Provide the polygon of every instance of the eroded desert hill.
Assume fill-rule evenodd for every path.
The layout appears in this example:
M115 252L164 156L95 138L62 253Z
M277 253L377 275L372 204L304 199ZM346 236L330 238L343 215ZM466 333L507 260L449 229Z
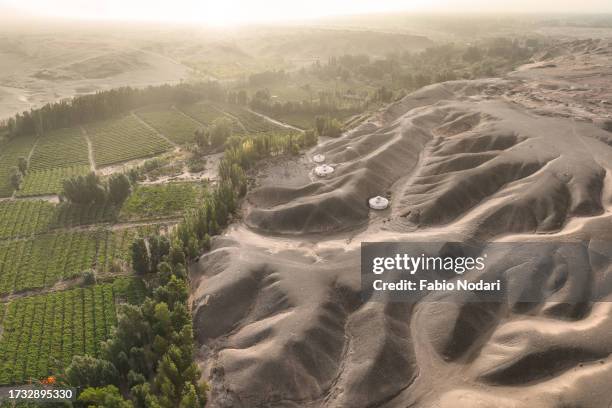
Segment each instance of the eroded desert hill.
M330 177L321 180L311 174L314 164L305 159L289 163L292 169L280 183L278 173L288 163L268 166L246 201L244 222L231 227L192 271L192 305L201 366L211 386L212 407L569 407L609 407L612 397L609 385L612 380L612 306L610 294L600 289L611 285L612 267L607 260L612 253L612 141L611 124L612 45L601 40L571 42L503 79L456 81L429 86L405 97L344 136L314 148L336 169ZM569 241L585 241L580 268L567 269L559 258L524 269L524 274L506 274L515 292L530 290L530 274L541 273L554 278L560 269L568 271L555 291L538 291L538 302L524 304L509 298L501 304L471 303L459 298L444 302L396 303L389 301L363 301L360 296L360 243L366 241L455 241L459 240L544 241L554 245ZM508 271L538 257L520 246L496 260L497 267ZM367 208L367 199L377 194L391 198L391 209L376 213ZM599 302L575 304L567 300L577 293Z

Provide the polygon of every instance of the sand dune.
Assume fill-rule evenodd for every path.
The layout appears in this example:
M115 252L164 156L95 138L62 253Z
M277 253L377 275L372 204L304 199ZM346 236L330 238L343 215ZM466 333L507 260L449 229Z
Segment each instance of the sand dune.
M296 161L300 182L279 187L269 181L278 176L262 171L258 188L249 193L244 208L244 222L230 228L192 270L192 305L201 366L211 385L212 407L582 407L609 408L612 399L610 354L612 270L611 264L612 134L601 121L611 113L601 101L611 88L600 86L609 74L612 46L602 41L573 41L503 79L452 82L429 86L405 97L346 135L316 147L310 154L322 153L335 170L329 178L319 179L308 173L315 165ZM390 298L366 301L360 297L360 243L366 241L458 241L547 242L554 256L545 255L529 245L509 245L507 251L495 254L486 271L467 275L468 280L502 275L510 289L503 303L473 303L467 297L439 298L434 293L416 304L391 302ZM391 198L391 208L377 213L368 209L367 199L378 194ZM584 242L569 253L562 242ZM585 69L583 59L600 61Z

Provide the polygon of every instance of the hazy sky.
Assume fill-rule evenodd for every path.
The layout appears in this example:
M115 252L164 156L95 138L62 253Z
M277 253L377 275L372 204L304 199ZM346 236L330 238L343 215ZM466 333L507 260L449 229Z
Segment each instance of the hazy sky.
M574 12L593 13L612 12L612 0L213 0L42 0L0 0L0 5L22 13L49 16L57 16L73 18L159 20L201 22L218 25L252 22L260 22L298 20L337 15L395 11L488 12Z

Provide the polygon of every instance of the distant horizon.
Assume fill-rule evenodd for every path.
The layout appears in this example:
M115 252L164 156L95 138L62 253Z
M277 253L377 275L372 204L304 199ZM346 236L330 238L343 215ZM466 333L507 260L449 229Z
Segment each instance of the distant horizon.
M309 22L339 18L392 14L445 16L488 15L510 16L515 15L546 16L588 16L592 17L612 15L612 3L598 0L586 0L577 5L575 1L539 1L534 8L528 0L505 2L504 6L494 5L484 0L437 0L429 1L417 0L408 5L405 1L391 0L367 0L356 3L348 0L312 0L306 4L302 3L296 4L280 0L227 0L221 3L201 2L194 0L177 0L171 4L149 4L143 0L109 0L102 4L96 3L82 3L75 0L31 0L26 2L14 0L0 0L0 21L3 15L10 20L21 19L65 20L78 21L157 23L215 26L238 26L268 24Z

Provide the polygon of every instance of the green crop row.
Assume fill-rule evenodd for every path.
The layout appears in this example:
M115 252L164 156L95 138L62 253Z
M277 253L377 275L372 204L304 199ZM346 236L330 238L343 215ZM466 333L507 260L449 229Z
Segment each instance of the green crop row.
M97 355L100 350L100 342L108 338L112 326L116 324L116 302L121 301L130 301L141 302L144 290L141 283L134 279L120 278L111 283L16 299L6 305L0 338L0 384L18 384L59 373L71 360L74 355Z
M8 241L0 243L0 294L50 286L62 279L66 279L80 275L83 271L93 268L96 257L98 242L104 237L103 232L82 231L80 232L63 232L38 236L32 239Z
M190 117L171 107L161 107L157 106L139 110L137 113L138 116L151 126L177 144L182 144L194 141L194 132L202 126Z
M19 191L17 192L17 196L21 197L56 194L60 194L63 189L63 180L80 175L85 175L90 171L90 167L86 165L78 165L76 166L64 167L42 170L32 171L28 172Z
M115 273L124 271L130 268L132 258L130 248L130 246L137 236L145 237L155 233L160 229L157 225L149 225L131 228L117 229L108 234L106 239L100 243L98 248L96 264L95 268L98 273Z
M213 105L209 103L205 102L199 102L192 104L179 106L180 111L193 118L200 123L204 125L209 125L217 119L227 117L225 114Z
M51 203L40 200L20 200L18 201L4 201L0 202L0 239L25 236L44 232L48 230L54 216L55 206Z
M117 209L109 204L76 205L67 203L54 204L43 200L20 200L16 201L0 201L0 240L13 238L26 237L37 234L45 233L57 228L71 227L96 223L113 221L116 217Z
M7 142L0 143L0 197L9 197L13 194L14 188L10 185L9 176L11 168L17 166L19 157L27 158L35 142L35 137L19 137Z
M85 166L89 166L88 149L86 140L80 128L66 128L50 132L40 137L32 155L29 166L32 171L46 170L58 167Z
M288 129L277 125L237 105L225 104L219 106L220 109L237 118L246 129L246 132L250 134L257 133L269 133L281 131L288 134Z
M40 235L29 239L0 242L0 295L51 286L59 281L79 276L86 270L95 270L99 273L116 273L129 271L131 263L130 245L137 235L148 236L158 231L156 224L146 226L113 230L69 231Z
M152 219L165 218L175 216L180 216L196 206L200 202L204 195L206 190L202 184L192 183L169 183L167 184L145 185L138 186L131 195L124 203L120 213L120 218L128 220L141 219Z
M102 166L160 154L172 147L170 143L143 124L138 119L132 115L128 115L121 118L102 121L86 126L87 131L91 140L93 148L95 161L97 165Z

